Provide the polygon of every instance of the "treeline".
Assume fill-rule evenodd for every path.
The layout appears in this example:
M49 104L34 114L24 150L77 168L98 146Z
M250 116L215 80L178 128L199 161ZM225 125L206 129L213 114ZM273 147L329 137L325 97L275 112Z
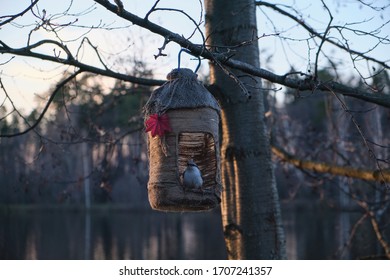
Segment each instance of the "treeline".
M147 166L147 151L143 129L143 120L140 114L140 109L149 96L150 88L124 84L118 81L109 93L105 93L98 82L92 86L86 81L97 80L90 76L86 76L81 80L68 86L57 93L51 108L38 128L24 135L10 138L1 138L0 167L0 203L7 204L30 203L40 204L51 203L61 203L81 205L86 204L86 194L92 203L115 202L138 206L147 204L146 198ZM19 119L15 118L8 122L2 122L1 129L3 134L17 133L26 128L26 124L21 124ZM28 118L28 123L32 123L38 118L38 111L33 111Z

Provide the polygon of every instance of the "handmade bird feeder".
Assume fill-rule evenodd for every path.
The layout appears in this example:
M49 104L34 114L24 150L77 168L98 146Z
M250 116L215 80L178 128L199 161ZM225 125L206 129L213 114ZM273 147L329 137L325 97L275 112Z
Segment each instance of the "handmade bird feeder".
M167 76L168 81L154 91L144 108L146 132L148 133L149 176L148 189L149 202L153 209L167 211L199 211L212 209L221 202L221 190L219 144L219 126L220 108L218 103L202 84L197 80L197 76L192 70L184 68L172 70ZM183 174L190 160L197 165L202 175L203 183L201 187L194 188L186 186L183 181Z

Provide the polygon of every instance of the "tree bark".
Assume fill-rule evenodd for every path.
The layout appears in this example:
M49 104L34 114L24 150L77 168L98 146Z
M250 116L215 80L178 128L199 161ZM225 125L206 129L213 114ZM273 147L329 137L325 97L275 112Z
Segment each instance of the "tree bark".
M261 82L259 78L250 77L242 72L232 69L228 69L237 76L251 93L252 98L248 99L236 82L215 64L210 63L210 80L216 90L222 109L222 128L223 134L221 151L223 192L222 203L222 214L225 238L229 259L286 259L285 241L281 219L280 207L271 158L271 150L264 120L264 98L261 88ZM230 50L221 46L236 46L254 39L257 35L256 18L254 1L248 0L231 1L215 0L205 0L207 44L215 45L218 52ZM234 59L259 67L259 52L257 41L234 49Z

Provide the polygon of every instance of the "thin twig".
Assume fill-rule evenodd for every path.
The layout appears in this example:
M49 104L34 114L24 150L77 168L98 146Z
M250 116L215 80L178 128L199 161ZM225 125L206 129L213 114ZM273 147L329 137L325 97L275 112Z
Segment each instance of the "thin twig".
M25 121L28 126L29 127L20 132L9 134L0 134L0 137L13 137L23 135L34 129L40 123L47 111L54 99L59 90L72 80L79 74L83 72L82 70L79 70L74 73L59 83L57 85L53 91L46 104L44 108L39 116L32 125L17 111L20 117L22 117ZM6 91L5 90L2 83L0 78L0 84L4 91ZM9 95L6 92L7 96Z
M147 13L144 18L145 21L148 21L148 19L151 13L153 13L155 11L156 7L160 1L161 0L157 0L152 7Z
M25 9L21 12L17 14L13 15L2 16L1 15L0 20L3 18L8 18L7 20L0 22L0 26L2 26L12 21L17 18L22 16L27 12L33 8L37 3L40 0L35 0Z
M31 51L31 46L23 48L18 49L10 47L0 40L0 53L6 53L21 56L31 57L63 64L73 66L83 71L114 78L129 82L138 84L151 86L162 85L166 81L144 78L136 77L129 75L116 72L111 70L103 69L96 67L91 65L85 64L73 58L73 55L69 60L68 58L64 59L58 57ZM45 42L40 41L32 46L43 45ZM51 43L53 40L42 40L45 41L50 41L46 43ZM56 45L61 45L57 41Z
M262 1L256 1L256 5L260 6L264 6L272 9L283 15L288 17L296 22L300 25L310 33L316 37L323 38L323 36L313 28L304 22L303 20L280 8L277 5ZM373 61L373 62L377 63L383 67L390 70L390 66L385 63L387 62L381 61L379 60L369 56L361 52L350 49L335 41L329 38L326 38L326 41L331 44L343 50L351 53L352 54L357 55L367 60Z
M326 28L320 44L317 51L315 61L315 68L314 79L317 80L318 76L318 63L319 55L324 44L326 40L328 34L331 27L331 24L333 20L333 16L326 4L325 4L323 0L320 0L327 11L329 15L329 19L330 17L328 24Z
M159 48L157 49L159 50L158 54L154 55L155 60L156 59L161 56L166 56L168 55L162 52L166 49L165 48L170 41L169 38L169 36L165 37L164 40L163 45Z
M345 112L345 113L349 115L354 125L362 139L364 144L366 147L368 151L370 156L374 158L375 162L376 165L381 178L387 189L388 190L390 190L390 185L387 184L383 170L379 163L379 161L375 154L373 150L370 146L364 133L353 114L351 113L346 104L334 91L330 90L330 91L333 95L338 101Z
M341 249L340 247L337 254L340 254L340 258L343 255L345 250L351 246L353 238L355 235L359 227L364 221L368 216L367 212L366 214L365 212L353 226L349 235L348 241L344 245Z

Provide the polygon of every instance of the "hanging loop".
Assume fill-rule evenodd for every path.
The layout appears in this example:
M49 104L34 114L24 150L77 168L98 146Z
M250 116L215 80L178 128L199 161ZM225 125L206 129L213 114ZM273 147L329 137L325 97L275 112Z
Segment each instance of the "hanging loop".
M190 50L183 48L179 51L178 58L178 69L180 69L181 53L184 52L185 52L197 58L198 58L198 64L194 72L195 73L199 70L201 63L201 59L200 57L193 54Z

